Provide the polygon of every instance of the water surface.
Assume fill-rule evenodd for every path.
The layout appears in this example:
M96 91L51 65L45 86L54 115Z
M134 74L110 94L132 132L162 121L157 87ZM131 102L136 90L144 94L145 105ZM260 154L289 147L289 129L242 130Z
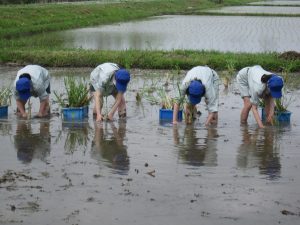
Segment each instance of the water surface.
M269 1L262 1L249 3L247 4L263 5L293 5L297 6L300 5L300 1L298 0L273 0L275 1L271 0L267 0Z
M296 17L266 17L224 16L163 16L151 18L147 20L95 27L77 29L56 33L55 34L61 36L65 41L65 47L74 48L111 50L139 49L146 50L169 50L178 49L201 50L215 50L225 52L283 52L291 50L296 51L300 51L300 18Z
M268 224L297 224L300 205L300 152L300 132L299 101L293 101L289 109L293 112L291 124L258 129L251 114L248 126L239 126L239 116L242 102L238 94L233 80L227 90L220 84L220 94L219 123L217 127L204 128L204 124L207 114L203 101L199 109L203 114L191 125L180 124L175 128L169 123L160 124L158 120L159 106L149 104L144 98L140 104L135 101L136 92L146 86L159 87L167 83L167 89L174 90L173 85L185 75L183 70L178 77L175 71L149 71L131 70L132 80L126 94L128 120L118 120L116 116L113 122L95 123L90 111L89 118L81 123L72 123L64 122L61 117L53 113L51 119L40 119L20 120L14 115L15 103L10 107L8 118L0 119L0 202L0 224L96 224L100 221L104 224L200 224L251 224L255 223ZM88 77L93 68L77 69L63 69L49 68L52 77L51 90L63 91L63 76ZM13 67L0 67L1 85L7 85L12 82L18 69ZM38 102L32 98L34 116L38 109ZM59 112L58 105L53 103L51 112ZM293 96L298 97L300 91L294 91ZM108 105L112 104L112 99L108 98Z
M285 7L277 6L231 6L227 7L224 7L220 9L216 10L208 10L207 12L229 13L252 13L262 14L260 13L267 14L284 14L288 15L295 14L300 14L300 7L292 7L283 6Z

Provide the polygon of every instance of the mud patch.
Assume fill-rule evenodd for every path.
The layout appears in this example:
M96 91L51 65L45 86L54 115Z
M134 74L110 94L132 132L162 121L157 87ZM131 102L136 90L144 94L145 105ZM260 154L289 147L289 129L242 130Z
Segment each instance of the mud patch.
M296 60L300 59L300 53L295 51L288 51L286 52L285 52L281 54L280 55L279 57L283 59L290 60Z
M9 170L5 172L5 174L0 177L0 184L6 183L10 183L18 181L22 181L22 182L30 180L38 180L34 178L21 172L15 172L11 170Z

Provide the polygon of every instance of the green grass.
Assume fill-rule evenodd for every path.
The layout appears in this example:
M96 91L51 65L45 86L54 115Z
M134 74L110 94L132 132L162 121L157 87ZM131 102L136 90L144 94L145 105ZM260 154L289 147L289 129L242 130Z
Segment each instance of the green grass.
M10 63L19 65L30 64L39 64L45 66L62 66L79 67L86 66L93 67L98 65L99 63L109 61L118 63L128 68L161 69L189 69L194 66L199 65L207 65L215 69L222 70L227 69L229 61L234 63L236 69L251 65L258 64L269 70L278 71L282 70L292 63L291 71L300 71L300 59L292 60L280 58L279 54L273 53L263 54L223 53L211 51L187 51L183 50L169 51L132 50L122 51L87 50L79 49L68 49L63 46L63 38L50 32L75 28L107 24L125 21L137 20L151 16L169 14L196 14L205 9L217 8L221 5L240 5L253 0L227 0L222 4L217 4L212 1L206 0L167 0L165 1L127 2L108 4L40 4L0 6L0 64Z
M273 71L281 71L288 66L290 66L290 72L300 71L300 60L288 60L281 58L279 54L275 53L263 53L259 54L241 53L226 53L203 51L190 51L186 50L166 51L143 51L135 50L117 51L85 50L79 49L77 50L33 50L29 51L19 50L11 50L7 51L3 50L0 54L0 61L5 62L11 62L17 64L21 64L25 62L29 63L40 64L45 66L66 67L95 67L101 62L117 62L127 68L160 69L188 69L198 65L207 65L217 70L227 70L229 63L234 64L234 69L240 69L246 66L258 64L267 69Z
M215 7L214 3L207 0L189 0L187 1L176 0L172 1L133 2L118 3L112 4L84 4L80 5L70 4L47 4L25 5L20 5L0 6L0 38L9 38L50 31L55 31L95 25L99 25L124 21L135 20L151 16L167 14L184 14L196 10Z

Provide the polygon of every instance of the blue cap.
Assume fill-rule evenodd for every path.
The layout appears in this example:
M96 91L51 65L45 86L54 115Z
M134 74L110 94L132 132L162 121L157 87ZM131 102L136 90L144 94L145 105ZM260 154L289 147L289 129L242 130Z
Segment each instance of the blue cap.
M192 105L196 105L196 104L200 103L202 95L203 97L205 90L205 89L202 83L196 80L193 80L190 84L188 88L188 93L189 93L188 97L190 102Z
M28 78L22 77L24 78L20 78L16 83L16 89L18 92L20 99L25 100L23 101L27 101L30 97L31 96L30 89L30 80Z
M268 80L267 85L270 91L272 97L275 98L281 98L282 96L282 91L281 91L283 87L284 81L283 83L283 79L280 76L274 75Z
M121 92L125 92L127 87L127 85L130 80L130 76L129 72L125 69L121 69L117 71L115 75L116 85L117 90Z

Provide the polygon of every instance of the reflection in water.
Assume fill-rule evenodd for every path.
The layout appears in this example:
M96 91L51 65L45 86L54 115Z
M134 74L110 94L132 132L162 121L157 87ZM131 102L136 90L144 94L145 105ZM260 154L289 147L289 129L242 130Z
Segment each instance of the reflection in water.
M108 50L124 50L128 49L147 50L172 50L176 49L191 50L215 50L225 52L282 52L292 50L299 51L298 36L299 32L295 32L295 27L299 28L300 18L296 17L291 18L287 17L250 17L240 16L236 17L228 16L217 16L166 15L158 17L152 17L146 20L95 27L76 29L55 33L52 35L59 35L64 42L64 45L69 48L97 49ZM245 27L247 27L247 31L245 33ZM275 30L281 33L274 32Z
M85 30L81 29L82 32L72 31L66 31L64 37L64 38L68 44L65 45L68 47L73 47L73 44L76 48L91 49L142 49L146 50L149 49L163 47L158 45L162 37L154 34L145 34L141 35L137 32L129 33L121 36L119 32L109 32L111 31L105 32L106 31L99 32L97 28L86 28Z
M268 179L276 179L280 177L280 173L281 167L279 153L279 147L277 143L278 139L278 129L274 128L268 127L264 129L249 130L247 126L242 127L242 134L243 140L239 148L237 159L237 166L243 168L250 168L259 167L260 173L268 176Z
M66 153L68 154L72 154L76 151L82 149L85 154L89 140L89 135L91 128L90 128L88 123L83 123L63 122L62 126L63 130L67 131L64 148ZM58 136L61 136L61 132L60 135Z
M204 135L197 135L197 130L195 130L194 125L190 125L185 127L183 137L180 137L177 127L173 127L174 143L178 146L179 150L179 155L180 159L182 159L184 163L195 166L217 166L217 139L218 135L217 133L217 129L213 128L208 128L206 137L202 138L200 137ZM205 131L207 130L202 130Z
M51 137L49 129L49 121L39 121L39 128L37 134L34 130L30 121L18 121L17 124L16 133L14 136L14 144L17 151L17 158L25 163L30 163L34 157L35 158L45 161L45 158L49 155L51 148Z
M10 135L12 128L12 124L4 121L2 121L4 122L0 121L0 135L5 136Z
M102 124L95 123L95 133L91 151L92 157L100 161L104 160L108 163L108 167L111 167L115 173L118 173L124 175L128 173L129 167L129 158L127 154L127 146L123 142L125 137L126 131L126 121L119 121L119 126L120 127L116 128L113 122ZM109 128L110 125L110 130Z

